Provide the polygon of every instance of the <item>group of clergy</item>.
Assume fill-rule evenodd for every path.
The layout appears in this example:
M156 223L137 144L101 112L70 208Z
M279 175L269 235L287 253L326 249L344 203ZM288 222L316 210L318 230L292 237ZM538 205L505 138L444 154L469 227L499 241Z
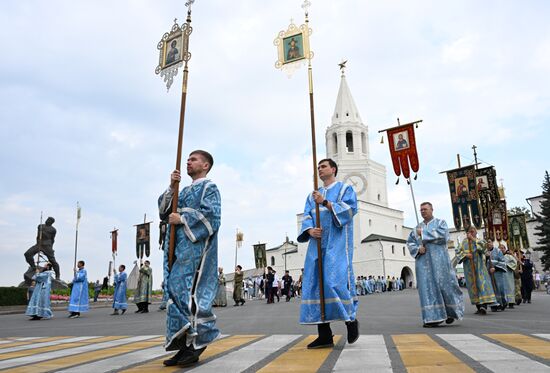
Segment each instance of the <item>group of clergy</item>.
M456 250L458 262L463 264L465 282L471 303L477 307L476 314L485 315L488 307L493 311L503 311L507 308L511 308L522 303L531 303L531 293L534 287L533 278L533 264L522 253L510 251L504 242L485 241L478 239L476 227L468 228L467 237Z
M55 274L51 263L47 263L41 268L37 268L36 273L33 277L35 285L27 307L26 314L31 317L30 320L35 320L48 319L53 317L50 298L51 287ZM89 312L89 293L87 276L87 272L85 268L85 262L81 260L77 264L77 268L74 269L74 276L71 288L71 293L68 306L69 318L79 318L82 312ZM139 309L135 313L145 313L149 312L148 307L152 299L152 270L150 266L150 262L146 260L139 270L138 286L134 295L134 301ZM111 315L124 314L128 308L127 297L127 275L125 271L125 265L120 265L117 272L113 269L114 279L114 288L112 308L115 309Z

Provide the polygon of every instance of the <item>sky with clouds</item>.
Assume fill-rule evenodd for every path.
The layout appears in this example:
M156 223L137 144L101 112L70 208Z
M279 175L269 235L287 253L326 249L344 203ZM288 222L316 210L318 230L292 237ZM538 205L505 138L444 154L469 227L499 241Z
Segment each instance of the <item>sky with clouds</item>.
M77 200L82 207L78 257L86 260L90 281L107 275L111 244L109 230L120 229L118 263L131 264L135 258L133 225L142 222L145 213L153 221L152 238L158 240L157 197L166 187L175 162L179 108L181 72L169 93L154 70L158 62L157 43L176 17L183 23L186 12L183 1L9 1L1 3L0 22L0 124L1 128L0 165L0 254L4 265L0 275L0 286L19 284L26 266L22 253L34 243L41 212L56 219L57 236L54 248L65 280L72 276ZM547 17L550 7L546 1L386 1L342 0L338 1L312 1L310 12L311 40L319 156L324 156L324 131L330 123L340 79L337 63L348 58L347 80L363 120L369 129L370 157L387 166L390 206L405 211L405 224L414 225L414 214L406 183L395 185L387 145L380 145L379 130L395 124L398 116L402 122L423 119L417 138L421 169L416 187L417 200L432 200L438 216L451 220L451 206L445 179L439 172L456 166L456 153L461 154L463 164L473 163L471 145L478 145L479 159L496 167L511 206L527 206L525 198L540 194L544 171L549 168L550 106L550 33ZM278 32L286 28L291 18L298 24L303 20L301 1L197 0L193 8L193 31L190 42L191 59L183 157L196 148L208 149L216 159L210 176L220 187L222 198L222 225L219 237L219 260L229 273L234 263L235 229L240 228L246 237L238 259L245 268L253 266L252 244L261 241L272 247L296 236L296 218L311 187L311 159L306 69L299 70L291 80L274 68L276 50L272 43ZM154 244L151 259L157 288L160 283L162 255Z

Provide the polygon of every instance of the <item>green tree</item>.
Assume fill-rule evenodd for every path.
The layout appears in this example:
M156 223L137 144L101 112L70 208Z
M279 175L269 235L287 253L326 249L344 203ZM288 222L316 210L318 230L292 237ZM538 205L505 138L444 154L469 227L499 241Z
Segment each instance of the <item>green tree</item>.
M546 171L542 187L543 193L542 191L541 214L535 214L535 218L539 224L535 228L535 235L541 237L537 242L538 246L534 249L542 252L541 261L544 267L544 271L550 269L550 174Z
M518 206L520 207L512 207L512 208L508 210L508 215L516 215L523 214L525 215L527 220L528 220L532 218L531 213L531 211L527 208L523 206Z

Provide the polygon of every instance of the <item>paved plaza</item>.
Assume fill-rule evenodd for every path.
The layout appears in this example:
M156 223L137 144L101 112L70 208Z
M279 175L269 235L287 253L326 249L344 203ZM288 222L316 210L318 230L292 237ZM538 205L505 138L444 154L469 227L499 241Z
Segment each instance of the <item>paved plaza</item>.
M534 293L532 304L521 305L515 309L481 316L473 315L475 309L467 303L465 320L450 326L430 329L422 328L416 290L406 291L360 297L359 317L362 335L354 345L345 344L345 328L342 323L334 324L333 329L337 342L334 349L308 350L304 348L315 336L317 328L297 325L299 303L295 300L267 305L262 301L250 300L242 307L217 308L218 324L224 336L208 348L193 372L333 372L473 372L550 372L550 296L542 292ZM150 314L134 314L132 308L124 316L108 316L111 310L106 307L96 307L78 319L67 319L65 311L54 311L55 317L51 320L29 322L22 314L2 315L0 335L0 371L4 372L172 372L176 369L162 367L162 359L169 355L162 349L165 312L156 312L157 305L152 305Z

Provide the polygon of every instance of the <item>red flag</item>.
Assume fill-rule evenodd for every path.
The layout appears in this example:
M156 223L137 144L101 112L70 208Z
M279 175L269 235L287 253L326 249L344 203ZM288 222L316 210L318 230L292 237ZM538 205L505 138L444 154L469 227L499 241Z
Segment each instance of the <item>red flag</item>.
M410 170L416 173L419 169L419 164L414 129L414 123L407 124L391 128L386 130L388 138L388 142L394 170L395 174L399 177L402 173L407 180L410 176Z

